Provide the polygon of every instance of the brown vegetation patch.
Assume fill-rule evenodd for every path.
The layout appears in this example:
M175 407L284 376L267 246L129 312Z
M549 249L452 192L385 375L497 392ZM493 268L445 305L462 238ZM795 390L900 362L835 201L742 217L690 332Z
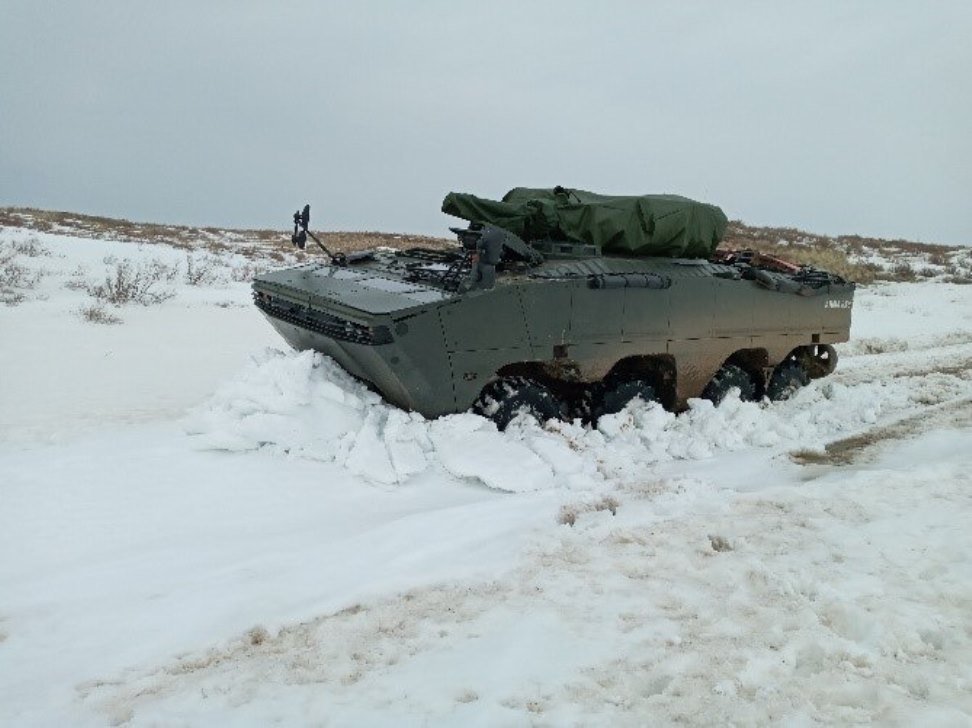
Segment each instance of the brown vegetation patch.
M750 249L776 256L800 265L810 265L836 273L849 280L860 283L879 281L912 281L936 276L941 272L928 266L937 266L955 277L972 277L959 263L968 258L969 248L866 237L857 235L825 236L791 228L749 226L735 219L729 223L721 249ZM891 265L886 268L871 261L877 257L892 261Z
M146 263L136 264L126 259L114 263L114 268L107 273L103 283L92 285L87 288L88 293L99 302L120 305L128 303L138 303L145 306L161 303L175 296L175 292L161 287L164 283L173 281L178 274L178 267L170 266L159 260L154 259Z
M875 238L856 235L826 236L788 227L750 226L738 220L729 221L725 237L725 241L751 246L757 244L778 244L781 240L792 246L829 247L835 246L848 251L862 251L867 249L909 253L922 256L936 254L944 258L957 250L954 246L892 239Z
M122 323L122 319L118 316L108 311L102 303L94 303L89 305L83 306L78 309L78 314L84 320L93 323L108 325L118 324Z
M77 237L96 239L127 240L145 243L161 243L188 249L203 249L213 253L237 253L252 257L282 256L295 252L290 240L291 229L228 229L147 223L67 212L8 207L0 209L0 226L17 227L41 232L73 235ZM446 248L454 245L450 240L430 236L371 232L316 232L323 244L331 250L349 253L381 247L402 249L412 247ZM313 242L309 241L309 249L315 249Z
M720 249L750 249L780 258L794 264L811 266L835 273L848 280L860 283L869 283L874 281L881 272L879 267L860 262L853 262L845 251L834 245L832 239L825 240L789 229L750 228L733 220L724 240L720 245ZM808 240L807 244L790 244L794 239ZM772 237L773 232L779 233L779 237Z
M26 291L33 290L44 275L42 271L36 270L24 265L19 261L23 251L16 244L9 247L0 246L0 303L8 305L16 305L27 299Z
M793 263L818 267L859 283L868 283L877 280L911 281L943 275L951 283L972 283L972 253L966 248L848 235L834 237L815 234L793 228L749 226L736 220L729 222L722 249L750 249L780 257ZM129 240L144 243L162 243L190 250L204 250L214 254L235 253L259 260L286 261L297 253L290 241L291 229L229 229L134 222L128 220L58 211L8 207L0 209L0 225L94 239ZM324 245L332 251L350 253L381 247L404 249L415 247L446 249L456 245L450 238L365 231L361 232L316 232ZM887 268L872 261L875 257L893 262ZM309 256L317 253L315 243L308 241Z

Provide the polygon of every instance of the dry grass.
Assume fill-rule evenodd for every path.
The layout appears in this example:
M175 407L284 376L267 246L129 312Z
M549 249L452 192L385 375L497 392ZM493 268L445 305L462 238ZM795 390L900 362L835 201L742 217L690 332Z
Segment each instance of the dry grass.
M834 237L814 234L792 228L750 226L738 221L730 221L721 247L725 249L752 249L799 264L818 267L859 283L886 280L912 281L941 275L951 282L972 284L972 253L967 249L901 240L889 240L852 235ZM297 260L299 255L290 243L290 227L282 225L279 230L231 229L154 224L73 213L23 208L0 208L0 225L95 239L128 240L145 243L162 243L185 249L188 255L204 251L212 255L240 254L256 262L267 261L284 264ZM397 248L424 247L446 249L455 245L448 238L375 232L321 232L317 235L329 249L349 253L380 247ZM258 269L256 265L232 274L233 280L249 280ZM886 268L873 262L875 258L899 262ZM204 279L207 273L193 270L187 277ZM316 255L315 246L311 242L308 255Z
M918 279L918 274L911 264L906 262L902 262L894 265L890 271L890 279L895 281L906 282L912 282Z
M734 220L729 223L724 240L751 247L759 243L778 244L781 240L790 245L817 247L838 247L849 252L860 252L868 250L882 250L919 255L937 254L944 257L956 250L953 246L893 239L874 238L855 235L829 236L812 233L794 228L750 226L738 220Z
M234 253L256 258L273 257L281 261L295 252L290 240L291 230L283 226L278 230L254 229L228 229L145 223L59 211L50 211L31 208L0 208L0 226L19 227L40 232L68 234L83 238L125 240L147 243L162 243L189 250L202 249L215 254ZM400 248L419 247L446 248L454 245L449 239L428 236L371 232L317 232L325 247L347 253L382 247ZM310 248L317 249L311 241Z
M44 274L39 271L35 271L21 263L19 259L22 253L15 244L11 246L0 246L0 303L8 305L16 305L27 299L26 292L34 289Z
M175 295L174 291L160 287L164 283L173 281L178 274L178 267L169 266L158 260L152 260L147 263L136 265L127 259L114 263L114 269L109 271L102 283L87 287L87 292L99 302L105 304L122 305L128 303L136 303L147 306L164 302Z
M218 281L220 277L218 261L210 256L199 256L192 253L186 253L186 266L184 279L187 284L195 286L201 286L210 285Z
M21 255L34 258L39 257L50 256L50 251L44 246L43 246L35 235L30 235L24 240L11 242L10 245L13 251Z
M248 263L247 265L235 267L230 270L230 277L235 282L251 282L255 276L265 271L265 267L256 266Z
M853 235L835 236L819 235L792 228L759 227L749 226L739 221L730 221L722 247L729 249L753 249L799 264L811 265L836 273L849 280L861 283L884 280L908 282L938 276L943 272L934 268L958 267L951 275L958 277L972 277L972 262L967 261L969 249L942 245L920 243L896 239L890 240ZM899 262L886 268L871 262L872 257Z
M719 249L750 249L780 258L798 265L808 265L834 273L850 281L864 284L874 282L881 271L877 266L852 261L846 252L831 244L826 244L822 242L811 245L798 245L788 243L795 238L782 236L773 240L766 234L754 235L752 231L768 229L745 228L741 223L734 222L726 237L720 245ZM789 235L798 231L784 231ZM787 241L786 245L779 242Z
M78 314L86 321L99 324L108 325L118 324L122 323L122 319L118 316L106 310L103 303L98 302L89 305L83 306L78 309Z

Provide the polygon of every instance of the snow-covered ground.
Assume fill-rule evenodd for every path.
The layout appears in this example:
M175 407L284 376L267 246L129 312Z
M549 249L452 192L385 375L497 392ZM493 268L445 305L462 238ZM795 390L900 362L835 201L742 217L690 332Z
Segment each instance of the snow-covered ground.
M504 433L469 413L429 422L388 407L323 357L287 351L249 301L245 257L220 259L200 286L187 283L185 250L0 229L0 245L24 249L17 264L44 273L19 304L0 308L0 725L501 725L830 724L972 725L972 287L941 283L887 284L858 290L852 341L842 347L838 372L782 404L698 403L679 417L640 403L590 429L570 424L517 421ZM122 323L94 324L78 313L93 302L87 291L122 261L167 267L156 289L175 295L159 304L105 309Z

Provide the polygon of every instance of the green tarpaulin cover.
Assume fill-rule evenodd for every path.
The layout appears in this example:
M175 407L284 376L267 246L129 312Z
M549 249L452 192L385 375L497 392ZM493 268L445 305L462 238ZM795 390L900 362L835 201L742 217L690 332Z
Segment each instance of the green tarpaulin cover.
M608 196L580 190L557 187L550 189L513 188L499 202L464 193L448 193L443 202L441 211L471 222L481 222L506 229L527 241L545 239L573 241L593 244L606 253L646 256L705 258L712 254L725 232L727 218L720 208L675 195Z

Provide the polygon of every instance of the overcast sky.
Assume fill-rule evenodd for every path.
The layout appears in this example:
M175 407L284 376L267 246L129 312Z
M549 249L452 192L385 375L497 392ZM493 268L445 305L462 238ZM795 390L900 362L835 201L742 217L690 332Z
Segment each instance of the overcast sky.
M499 198L509 187L563 185L611 193L676 193L719 204L731 218L827 233L854 233L952 243L972 243L972 2L632 2L464 2L457 0L398 2L137 2L54 2L3 0L0 18L0 205L27 205L163 222L285 228L295 208L310 201L316 229L375 230L444 234L451 220L438 209L450 189Z

